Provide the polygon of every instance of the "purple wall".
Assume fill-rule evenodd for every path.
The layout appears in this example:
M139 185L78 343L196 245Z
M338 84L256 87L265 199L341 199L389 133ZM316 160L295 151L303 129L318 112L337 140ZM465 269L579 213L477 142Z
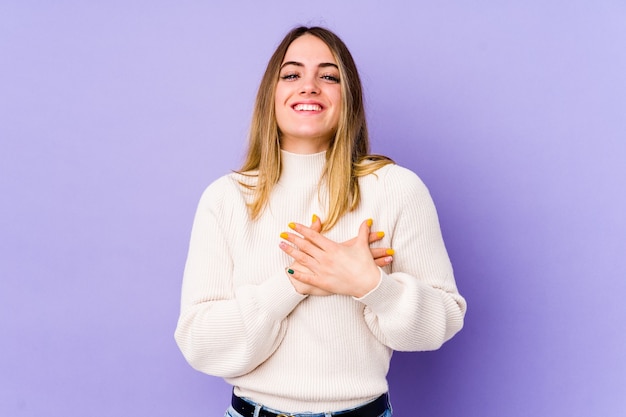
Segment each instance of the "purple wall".
M0 416L222 416L230 390L221 380L199 374L186 365L173 340L184 259L195 206L204 186L240 163L256 88L270 53L285 32L297 23L323 24L337 31L351 47L363 76L375 149L417 172L429 186L437 204L460 290L470 302L464 331L437 352L396 354L390 376L394 404L398 417L623 416L626 411L625 259L626 211L626 5L622 0L499 2L356 1L213 3L205 1L63 1L8 0L0 4Z

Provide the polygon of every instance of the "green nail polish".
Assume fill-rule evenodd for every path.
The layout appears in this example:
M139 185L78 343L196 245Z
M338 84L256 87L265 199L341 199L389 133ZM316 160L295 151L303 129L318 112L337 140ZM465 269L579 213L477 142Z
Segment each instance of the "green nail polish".
M287 269L287 272L290 274L294 274L294 270L290 269Z

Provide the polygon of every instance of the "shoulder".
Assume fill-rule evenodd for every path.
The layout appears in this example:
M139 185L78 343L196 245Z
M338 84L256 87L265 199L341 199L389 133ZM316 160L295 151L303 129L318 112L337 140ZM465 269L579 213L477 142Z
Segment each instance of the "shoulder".
M393 163L388 164L369 174L363 177L362 185L367 187L369 182L374 186L380 187L388 193L405 196L424 197L429 196L428 188L417 174L411 170L402 166Z
M203 192L200 199L200 206L216 210L231 209L233 204L245 204L245 199L250 190L243 184L250 184L254 177L249 176L234 172L217 179L207 186Z

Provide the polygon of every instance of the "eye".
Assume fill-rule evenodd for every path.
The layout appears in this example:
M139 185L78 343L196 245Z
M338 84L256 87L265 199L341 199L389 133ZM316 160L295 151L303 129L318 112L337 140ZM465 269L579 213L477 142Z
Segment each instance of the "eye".
M340 81L338 77L334 75L330 74L324 74L326 75L322 75L321 78L327 81L334 83L339 83Z
M294 72L290 72L282 75L280 77L281 80L290 81L291 81L295 80L299 78L299 74L298 74Z

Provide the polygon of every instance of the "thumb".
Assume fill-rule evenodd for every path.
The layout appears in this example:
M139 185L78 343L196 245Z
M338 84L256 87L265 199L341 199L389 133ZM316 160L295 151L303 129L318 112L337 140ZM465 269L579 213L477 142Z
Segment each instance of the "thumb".
M320 218L315 214L313 214L312 217L311 229L312 229L319 233L320 231L321 233L322 225Z
M373 223L373 219L368 219L362 223L359 229L357 239L360 244L364 244L369 247L369 236L371 231L371 227Z

